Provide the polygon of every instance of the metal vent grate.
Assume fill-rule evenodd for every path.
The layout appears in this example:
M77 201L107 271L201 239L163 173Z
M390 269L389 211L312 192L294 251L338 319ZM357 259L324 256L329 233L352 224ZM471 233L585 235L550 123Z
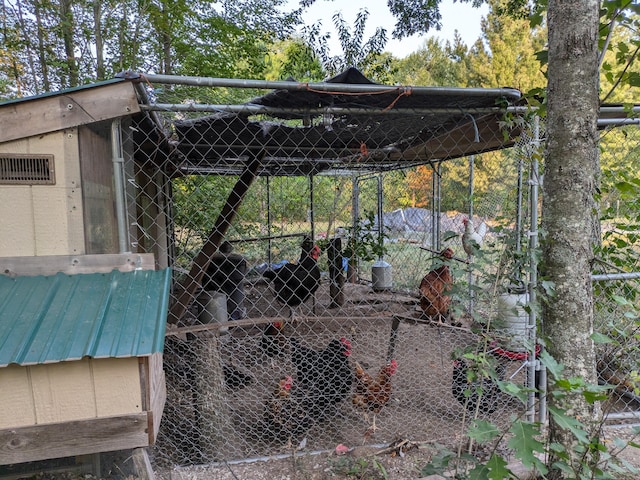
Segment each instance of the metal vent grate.
M0 184L29 185L34 185L55 184L55 180L54 155L9 154L0 154Z

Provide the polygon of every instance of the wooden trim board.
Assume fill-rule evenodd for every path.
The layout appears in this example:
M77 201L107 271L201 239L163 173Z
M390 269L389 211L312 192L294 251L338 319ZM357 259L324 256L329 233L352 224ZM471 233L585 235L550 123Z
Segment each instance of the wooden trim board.
M155 270L154 255L150 253L130 253L128 254L108 254L74 255L28 256L6 257L0 257L0 274L16 276L52 275L59 272L68 274L85 273L108 273L115 269L123 272L134 271L137 267L146 270Z
M11 102L0 107L0 116L3 120L3 127L0 131L0 143L33 136L134 114L140 112L140 108L135 91L134 84L125 81L35 98L18 102Z
M149 446L148 421L148 412L137 414L33 426L0 430L0 465L4 465L104 452Z

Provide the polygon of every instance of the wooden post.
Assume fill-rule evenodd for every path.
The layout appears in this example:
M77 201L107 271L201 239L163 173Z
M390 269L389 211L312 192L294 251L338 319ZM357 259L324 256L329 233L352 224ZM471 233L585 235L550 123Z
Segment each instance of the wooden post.
M132 458L137 476L138 480L154 480L155 477L147 451L145 448L137 448L132 450Z
M331 300L329 308L336 308L344 304L344 291L345 276L343 272L342 263L343 259L342 254L341 238L333 238L329 241L327 253L329 266L330 286L330 296Z
M196 363L195 370L196 374L195 385L196 390L195 403L196 425L198 452L203 462L208 463L225 458L223 451L232 431L232 422L225 398L225 386L220 349L220 338L217 333L204 331L199 333L196 337Z
M392 324L390 336L388 349L387 356L387 361L390 361L394 356L397 338L398 329L400 322L400 318L394 315L392 322Z
M256 176L259 167L267 151L262 151L259 155L251 160L234 186L207 240L194 260L190 271L181 284L177 287L175 300L171 306L168 317L168 323L177 323L183 315L193 300L196 290L200 287L202 278L209 265L211 258L221 243L245 195Z

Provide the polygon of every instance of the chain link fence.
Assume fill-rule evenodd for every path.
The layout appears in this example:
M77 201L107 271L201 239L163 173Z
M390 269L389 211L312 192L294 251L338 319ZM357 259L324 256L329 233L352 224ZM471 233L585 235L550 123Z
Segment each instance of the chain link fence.
M531 161L539 152L539 140L530 132L509 149L481 148L470 156L458 154L470 131L456 137L456 125L427 133L421 122L440 112L423 107L413 112L405 109L402 117L353 111L304 117L260 113L220 111L210 105L227 105L257 94L249 89L159 86L145 89L157 119L171 132L172 162L159 170L155 156L159 141L134 124L130 129L136 168L128 174L132 242L141 251L152 252L174 269L173 309L164 349L167 401L153 460L157 466L186 465L269 456L293 450L324 451L343 443L348 445L388 443L400 438L454 445L463 440L463 425L475 418L485 418L504 428L513 415L526 415L528 406L497 388L499 380L532 387L530 352L533 348L526 294L506 288L527 285L530 192L535 179ZM598 345L602 381L615 384L618 392L610 415L637 410L637 391L627 383L637 373L637 280L595 281L598 332L616 341ZM452 278L441 276L432 282L445 286L442 319L427 315L420 304L427 291L419 288L428 272L444 266ZM481 237L482 249L466 254L462 242L466 218ZM486 145L503 143L504 131L475 126ZM627 155L638 155L638 127L626 127ZM419 160L418 150L454 152L446 162L436 158ZM638 258L631 227L624 234ZM450 260L440 254L446 247L453 250ZM614 375L624 375L624 382L615 383ZM210 104L200 112L194 105ZM346 143L344 132L353 132ZM255 138L263 139L257 150Z
M638 298L640 283L640 260L639 249L640 221L639 212L640 190L637 184L637 174L631 165L637 165L640 152L640 129L636 120L627 125L610 126L601 132L601 161L603 168L602 224L602 248L597 252L593 275L595 309L594 313L599 381L613 386L612 394L605 406L606 417L610 423L619 425L638 424L640 401L638 333L640 314L640 305Z

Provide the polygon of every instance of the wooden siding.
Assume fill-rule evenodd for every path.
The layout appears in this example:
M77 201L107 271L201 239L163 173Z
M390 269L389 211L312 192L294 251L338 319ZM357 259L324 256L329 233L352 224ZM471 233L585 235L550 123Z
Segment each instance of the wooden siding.
M5 153L38 154L54 154L56 177L56 185L3 185L0 189L0 216L3 220L3 234L0 238L0 256L23 256L84 254L84 239L83 212L80 169L78 159L78 133L76 129L71 129L37 137L26 138L16 142L0 143L0 152Z
M163 367L163 358L161 353L155 353L148 357L149 372L149 379L148 384L150 391L150 404L148 408L151 416L150 420L151 424L149 430L149 443L154 444L157 437L166 400L166 388L165 375Z
M84 217L86 254L107 254L119 252L118 233L118 228L115 209L114 172L112 160L111 133L111 125L109 121L79 128L79 159L82 178L82 192Z
M142 412L142 397L137 358L126 358L90 359L41 365L21 366L11 365L0 370L0 384L4 386L0 391L0 429L82 420L103 417L138 413ZM10 384L13 388L4 388Z

